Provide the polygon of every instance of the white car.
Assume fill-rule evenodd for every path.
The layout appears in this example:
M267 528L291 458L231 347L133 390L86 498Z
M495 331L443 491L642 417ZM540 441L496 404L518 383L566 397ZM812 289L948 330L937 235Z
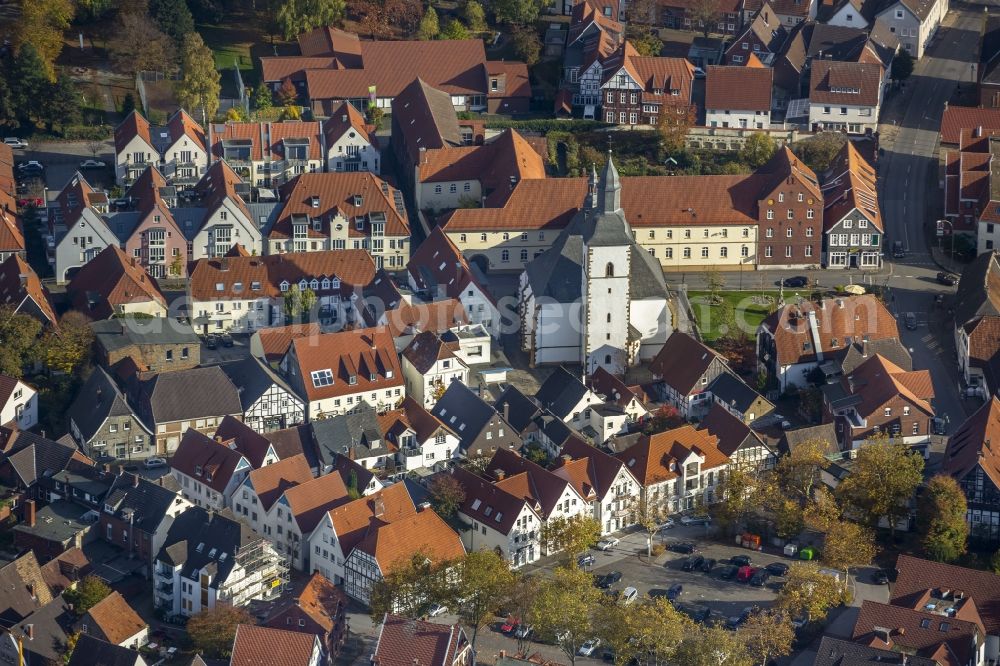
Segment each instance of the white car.
M28 142L22 139L15 137L7 137L3 139L3 143L8 146L15 149L27 149L29 146Z
M592 656L597 649L601 644L600 639L594 638L583 643L578 650L578 655L587 657Z
M617 547L620 542L619 539L610 537L599 540L597 544L597 549L603 551L608 551L615 547Z
M152 469L159 468L167 466L167 462L164 458L153 457L147 459L144 463L145 469Z
M663 523L658 526L658 531L665 531L671 529L676 525L675 521L671 518L667 518Z
M428 613L430 617L436 617L443 614L447 612L448 608L443 605L435 603L429 609Z
M636 600L638 596L638 592L635 587L629 586L624 589L619 598L620 603L624 605L630 605Z
M686 515L681 517L680 521L682 525L688 526L697 525L711 525L711 518L707 516L688 516Z
M102 161L94 159L88 159L80 162L80 168L102 168L106 167L106 163Z

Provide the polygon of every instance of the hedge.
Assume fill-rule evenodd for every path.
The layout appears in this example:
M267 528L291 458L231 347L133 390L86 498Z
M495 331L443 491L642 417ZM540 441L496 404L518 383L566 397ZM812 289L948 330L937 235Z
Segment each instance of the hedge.
M590 132L610 127L609 124L597 121L585 120L533 119L531 120L489 120L484 123L486 128L493 129L504 129L509 128L526 131L546 133L550 131L558 131L575 133Z

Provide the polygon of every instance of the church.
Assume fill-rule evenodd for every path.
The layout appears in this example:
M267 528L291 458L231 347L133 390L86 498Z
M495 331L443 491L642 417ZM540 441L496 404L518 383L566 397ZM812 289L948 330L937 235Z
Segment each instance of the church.
M614 374L622 374L626 368L652 358L664 344L672 328L667 289L659 263L638 245L621 205L621 181L610 154L599 180L596 169L592 169L587 195L582 208L562 231L551 247L528 264L520 276L519 301L523 349L531 354L531 365L556 364L580 364L588 376L600 367Z

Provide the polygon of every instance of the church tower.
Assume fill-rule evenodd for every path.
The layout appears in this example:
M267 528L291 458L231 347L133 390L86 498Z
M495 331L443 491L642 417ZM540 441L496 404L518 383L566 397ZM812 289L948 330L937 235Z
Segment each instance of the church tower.
M613 374L622 374L628 365L630 340L630 278L633 242L632 233L621 206L621 181L610 152L598 183L596 173L592 171L582 227L582 313L581 358L585 359L585 372L589 375L601 366Z

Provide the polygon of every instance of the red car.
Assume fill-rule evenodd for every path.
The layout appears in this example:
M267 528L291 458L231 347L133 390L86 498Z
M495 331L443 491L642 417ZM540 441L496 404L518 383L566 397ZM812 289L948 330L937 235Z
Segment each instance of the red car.
M753 577L757 570L750 566L743 566L738 569L737 575L737 582L749 582Z
M512 617L508 617L501 626L501 632L505 634L509 634L513 632L520 624L520 620L516 618Z

